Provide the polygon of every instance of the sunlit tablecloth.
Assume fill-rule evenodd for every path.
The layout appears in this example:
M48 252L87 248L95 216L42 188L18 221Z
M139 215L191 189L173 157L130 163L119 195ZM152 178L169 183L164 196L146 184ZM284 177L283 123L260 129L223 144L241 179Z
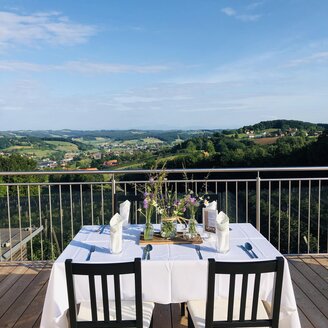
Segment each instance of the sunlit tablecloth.
M201 252L204 260L199 259L194 246L190 244L180 245L153 245L153 249L150 254L150 261L142 261L142 278L143 300L165 304L172 303L179 303L195 299L206 299L208 258L223 261L254 261L238 246L243 244L247 241L251 242L260 260L274 259L281 254L250 224L239 224L230 224L230 251L226 254L218 254L215 249L215 239L206 239L201 245ZM41 328L62 327L68 327L66 314L68 307L64 261L68 258L72 258L74 262L85 262L91 245L95 245L96 249L88 263L105 262L125 262L132 261L137 257L142 257L143 249L139 244L139 236L144 226L138 225L132 225L127 229L123 231L123 250L121 254L115 255L109 253L109 230L108 226L99 234L99 226L84 226L66 248L53 265L48 285L43 311L41 324ZM288 263L285 259L280 321L280 328L298 328L300 325L294 293ZM260 298L271 302L273 274L264 274L261 280L261 287ZM122 299L134 299L134 279L127 275L121 278ZM78 302L89 299L89 292L86 277L76 277L75 283L77 284L76 297ZM228 277L220 276L216 285L220 287L216 292L223 296L228 296ZM108 288L113 289L111 280ZM97 293L97 297L101 298L101 293ZM98 286L100 291L100 283L96 282ZM155 225L155 229L160 227Z

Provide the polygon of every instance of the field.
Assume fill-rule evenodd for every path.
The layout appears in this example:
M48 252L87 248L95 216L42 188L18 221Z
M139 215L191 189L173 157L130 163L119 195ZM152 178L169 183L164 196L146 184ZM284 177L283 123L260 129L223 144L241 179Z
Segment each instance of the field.
M46 141L46 143L51 145L54 146L56 151L71 152L77 152L78 150L78 149L77 145L74 144L69 142L61 141Z
M276 143L276 142L279 137L271 137L269 138L261 138L253 139L254 143L262 145L267 145Z

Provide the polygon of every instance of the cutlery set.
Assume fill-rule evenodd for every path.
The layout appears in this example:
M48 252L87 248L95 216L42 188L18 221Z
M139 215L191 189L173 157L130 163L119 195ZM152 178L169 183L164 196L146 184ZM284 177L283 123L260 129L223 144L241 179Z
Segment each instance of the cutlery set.
M95 245L91 245L89 251L88 255L86 259L86 261L89 261L91 258L92 253L95 252Z
M143 250L143 254L142 259L145 260L150 260L150 252L153 248L151 244L147 244L144 248Z
M247 255L251 258L254 259L254 258L258 258L258 257L254 251L253 252L253 248L252 245L248 242L246 242L245 245L241 245L237 246L239 247L243 250L244 250Z
M248 242L247 242L243 245L238 245L250 258L255 259L253 258L258 258L257 254L253 251L253 249L252 245ZM151 244L148 244L144 247L143 252L142 259L145 260L150 260L150 252L151 252L153 248ZM93 252L95 251L95 246L91 244L89 251L86 261L89 261ZM199 245L195 245L195 250L200 260L204 259L201 253ZM98 230L99 234L102 234L105 228L105 225L101 225Z

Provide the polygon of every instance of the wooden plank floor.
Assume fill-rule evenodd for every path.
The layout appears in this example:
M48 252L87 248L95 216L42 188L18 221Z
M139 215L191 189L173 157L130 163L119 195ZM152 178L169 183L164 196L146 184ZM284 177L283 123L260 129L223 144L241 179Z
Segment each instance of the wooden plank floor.
M52 264L51 262L7 262L5 263L0 263L0 324L1 328L10 327L39 327L44 299ZM328 255L302 256L288 256L289 265L293 281L295 294L299 310L300 317L303 328L324 328L328 327ZM157 304L154 311L154 328L182 328L187 326L187 322L186 318L180 316L180 304L163 305Z

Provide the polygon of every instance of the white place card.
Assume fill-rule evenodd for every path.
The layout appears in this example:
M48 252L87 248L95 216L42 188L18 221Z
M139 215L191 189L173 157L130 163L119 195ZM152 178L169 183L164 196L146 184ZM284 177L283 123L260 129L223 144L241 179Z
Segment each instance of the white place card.
M203 211L203 232L205 233L209 233L216 234L216 220L218 213L218 211L216 210L204 208Z

